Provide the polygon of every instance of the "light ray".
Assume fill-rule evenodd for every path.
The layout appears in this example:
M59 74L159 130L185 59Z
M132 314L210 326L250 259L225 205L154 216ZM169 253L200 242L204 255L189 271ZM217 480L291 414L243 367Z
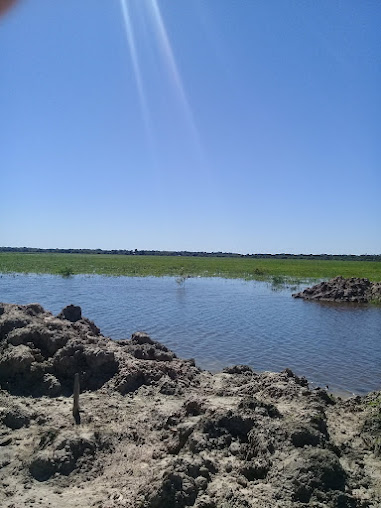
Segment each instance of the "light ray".
M176 62L160 10L157 0L151 0L152 9L149 10L153 15L156 33L165 62L183 110L187 123L200 156L203 161L205 157L204 153L194 118L185 90Z
M121 9L122 11L128 45L131 59L138 92L140 105L142 113L144 125L148 136L151 147L152 149L153 147L152 122L145 94L143 83L142 75L139 63L135 41L135 37L128 4L128 0L120 0Z

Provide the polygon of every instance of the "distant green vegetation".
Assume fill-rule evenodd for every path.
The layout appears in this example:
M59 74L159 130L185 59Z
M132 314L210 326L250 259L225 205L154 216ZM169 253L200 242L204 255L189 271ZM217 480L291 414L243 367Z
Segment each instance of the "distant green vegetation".
M99 274L117 276L166 276L187 277L191 276L237 278L272 281L278 283L288 280L328 279L338 275L345 277L365 277L373 281L381 281L381 262L363 261L353 261L290 259L271 259L200 257L170 256L149 256L93 254L24 253L0 253L0 272L7 273L11 272L24 273L47 273L68 276L76 274Z

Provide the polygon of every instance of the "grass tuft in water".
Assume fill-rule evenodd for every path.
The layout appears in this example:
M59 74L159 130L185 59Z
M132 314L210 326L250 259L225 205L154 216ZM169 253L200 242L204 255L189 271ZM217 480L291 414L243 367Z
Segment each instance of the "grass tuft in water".
M70 267L61 267L58 272L62 277L66 278L71 276L74 275L74 270Z

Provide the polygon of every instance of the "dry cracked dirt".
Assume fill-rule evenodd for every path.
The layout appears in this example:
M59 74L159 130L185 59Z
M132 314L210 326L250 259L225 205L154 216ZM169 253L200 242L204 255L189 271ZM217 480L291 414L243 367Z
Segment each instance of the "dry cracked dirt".
M311 389L306 379L297 377L289 368L280 373L257 373L245 365L226 368L222 373L212 374L196 367L193 360L184 360L142 332L134 333L131 339L114 341L101 335L94 323L82 317L80 307L68 306L56 317L37 304L22 305L0 304L0 506L4 508L38 507L165 508L193 506L199 508L376 507L381 507L381 472L380 449L381 437L380 392L343 401L320 389ZM80 425L76 424L73 417L73 383L76 372L80 375Z

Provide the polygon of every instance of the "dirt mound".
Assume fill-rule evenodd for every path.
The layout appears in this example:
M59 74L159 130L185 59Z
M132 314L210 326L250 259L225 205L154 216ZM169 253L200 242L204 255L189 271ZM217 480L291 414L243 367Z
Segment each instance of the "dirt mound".
M302 298L306 300L315 300L337 302L353 302L358 303L381 302L381 283L374 283L365 278L345 278L338 276L328 281L322 282L303 291L292 295L295 298Z
M381 502L380 421L380 393L341 402L320 389L311 390L306 379L296 376L289 368L280 373L257 373L245 365L230 367L215 375L196 369L193 360L179 360L175 354L142 332L135 333L130 340L113 341L103 336L93 322L83 318L79 307L68 306L56 318L36 304L24 306L0 304L0 505L9 508L28 506L52 507L153 508L227 508L356 507L379 507ZM72 413L72 392L75 373L80 373L80 425L75 424Z
M37 304L24 306L5 304L0 304L0 382L2 387L14 394L41 396L57 396L63 394L69 394L72 390L75 373L80 373L80 385L83 390L96 390L112 379L116 389L122 393L136 390L140 385L158 383L161 378L166 377L169 385L180 375L184 381L187 373L191 378L199 372L191 363L180 360L164 346L152 340L142 332L135 333L130 340L113 341L102 336L98 327L92 322L82 316L80 307L68 305L56 318ZM173 391L178 387L173 382Z

